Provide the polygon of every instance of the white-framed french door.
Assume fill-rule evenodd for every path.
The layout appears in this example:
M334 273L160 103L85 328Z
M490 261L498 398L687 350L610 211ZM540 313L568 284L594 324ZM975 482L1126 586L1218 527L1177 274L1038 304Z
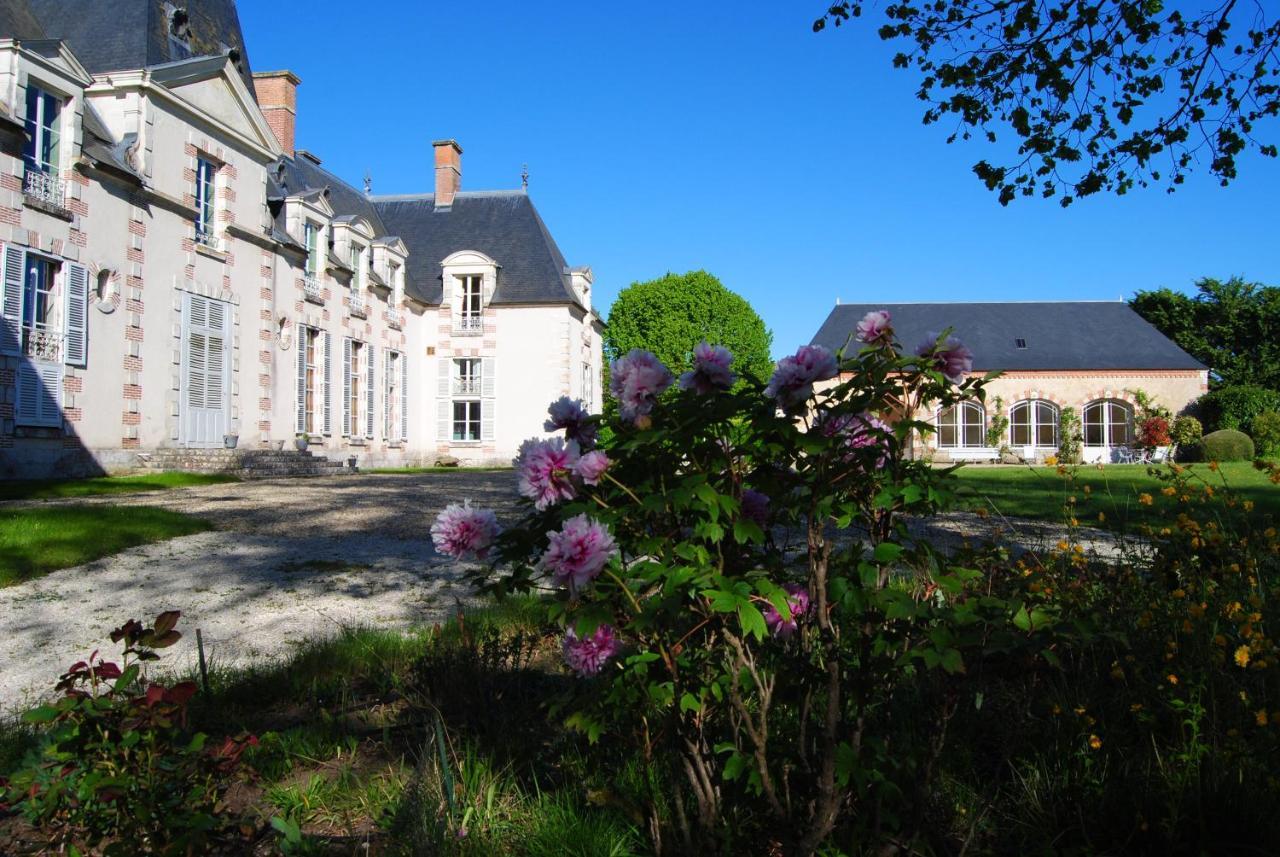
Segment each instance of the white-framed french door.
M181 356L180 442L187 447L222 447L229 421L229 374L231 305L223 301L187 293L184 300L183 337Z

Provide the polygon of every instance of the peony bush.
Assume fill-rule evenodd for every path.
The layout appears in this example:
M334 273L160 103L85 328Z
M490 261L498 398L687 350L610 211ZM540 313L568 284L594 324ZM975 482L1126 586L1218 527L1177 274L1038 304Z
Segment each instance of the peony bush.
M524 517L505 532L464 505L445 510L433 531L438 549L456 556L490 556L492 564L475 574L480 588L493 593L552 591L550 618L562 627L565 664L581 678L565 707L567 723L595 741L606 737L639 754L672 788L645 808L656 851L702 853L753 837L787 853L813 853L839 829L887 842L922 828L935 766L955 704L954 681L986 659L1026 650L1029 664L1045 666L1047 615L1038 611L1034 627L1023 604L983 590L979 571L954 566L928 544L908 538L904 515L928 516L951 500L951 474L911 456L911 448L934 428L914 416L925 407L982 397L986 378L971 378L972 352L947 332L906 352L895 340L888 312L870 313L841 354L808 345L780 361L766 385L733 371L733 354L706 342L695 348L691 370L678 379L650 353L635 349L612 363L610 387L619 407L607 426L565 398L551 405L547 428L564 434L525 442L515 463Z

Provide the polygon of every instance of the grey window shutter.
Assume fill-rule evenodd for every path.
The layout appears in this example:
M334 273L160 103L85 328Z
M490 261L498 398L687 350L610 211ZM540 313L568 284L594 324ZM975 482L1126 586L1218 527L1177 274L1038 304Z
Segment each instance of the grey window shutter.
M83 368L87 363L87 321L88 275L87 269L82 265L70 263L68 269L65 312L66 322L66 348L65 363Z
M5 246L3 256L3 278L2 282L3 294L3 324L0 328L0 353L17 356L22 350L21 324L24 298L25 252L20 248L12 246Z
M481 441L491 442L495 439L496 429L495 419L496 415L496 359L491 357L482 358L482 391L481 418Z
M352 349L352 340L348 338L343 338L343 436L348 437L352 435L351 393L352 385L351 363Z
M400 437L402 442L407 442L408 438L408 395L407 372L407 355L401 354L398 361L400 369Z
M437 393L438 409L438 439L442 441L449 441L452 437L450 388L454 361L446 357L439 357L437 361L438 381Z
M62 424L61 406L62 364L38 364L22 361L18 367L17 382L16 422L21 425L60 428Z
M323 390L323 433L330 436L332 432L332 397L331 393L332 387L331 379L332 371L332 336L327 330L324 334L323 367L323 376L322 380Z
M306 424L306 359L307 343L309 332L307 328L299 326L296 341L296 346L298 350L297 361L297 379L296 424L295 431L299 433L307 432L309 428Z
M450 400L446 399L442 399L438 401L437 415L438 419L438 439L443 442L449 442L452 438L452 404Z
M367 372L366 407L366 436L369 440L375 437L375 419L376 397L375 376L376 358L374 346L372 343L365 345Z

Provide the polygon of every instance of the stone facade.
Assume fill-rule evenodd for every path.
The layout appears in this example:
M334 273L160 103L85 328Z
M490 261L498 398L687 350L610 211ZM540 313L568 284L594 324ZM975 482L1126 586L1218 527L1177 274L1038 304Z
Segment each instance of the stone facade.
M287 71L255 76L256 94L228 55L103 74L89 73L63 43L0 38L0 251L6 337L0 358L0 477L67 476L134 468L142 455L159 449L292 446L297 433L306 434L313 451L366 465L431 463L443 453L472 463L509 462L523 438L541 433L547 403L561 395L584 396L598 409L601 323L589 304L589 290L557 302L483 305L483 335L457 340L448 298L435 303L406 285L406 275L445 260L418 258L386 228L330 202L330 188L279 188L286 162L313 156L293 152L297 78ZM455 439L452 390L439 383L441 361L465 355L487 359L483 437ZM484 256L501 291L505 259ZM444 174L457 192L461 164L446 161ZM566 296L579 273L566 267L560 272ZM31 129L37 125L45 149L32 153ZM28 115L34 103L48 114Z

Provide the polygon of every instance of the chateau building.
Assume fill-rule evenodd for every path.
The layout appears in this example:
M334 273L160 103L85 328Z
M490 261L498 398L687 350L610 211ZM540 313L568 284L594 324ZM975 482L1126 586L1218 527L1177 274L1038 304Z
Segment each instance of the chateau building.
M376 198L345 183L294 142L298 78L288 71L253 73L233 0L0 0L0 274L3 317L0 326L0 477L75 475L134 467L156 450L293 447L297 435L331 459L356 457L361 465L430 463L443 455L474 463L510 461L522 439L541 433L548 403L564 394L600 406L601 322L591 305L591 269L568 265L525 191L462 191L462 146L450 139L433 144L431 193Z
M1177 415L1208 390L1208 370L1122 302L1041 302L837 304L811 342L833 350L856 348L856 325L870 310L888 310L899 341L908 349L948 329L973 352L973 374L1002 373L988 385L985 404L974 401L945 409L932 408L917 416L938 427L928 442L937 460L994 460L1003 446L1027 461L1041 460L1058 452L1061 409L1072 407L1080 422L1085 462L1121 461L1136 444L1136 398L1140 392ZM996 446L988 443L988 429L999 416L1009 420Z

